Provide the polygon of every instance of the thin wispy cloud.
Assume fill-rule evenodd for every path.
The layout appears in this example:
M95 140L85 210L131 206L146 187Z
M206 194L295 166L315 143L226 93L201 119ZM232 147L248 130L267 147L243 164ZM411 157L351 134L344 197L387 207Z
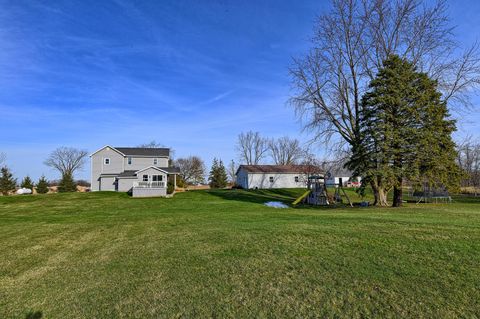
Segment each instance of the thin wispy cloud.
M227 160L235 158L234 143L239 132L251 129L270 136L294 135L306 140L291 108L285 106L289 93L288 67L292 57L307 50L315 16L325 9L326 3L312 0L298 2L270 0L259 2L221 1L168 1L94 0L57 2L21 0L2 3L0 14L0 114L7 119L0 127L0 151L7 152L9 164L19 176L30 174L35 178L42 173L54 178L42 163L49 151L58 146L66 145L93 150L104 144L133 145L155 140L175 148L177 156L198 154L208 162L215 156ZM32 158L28 163L24 159L27 155Z

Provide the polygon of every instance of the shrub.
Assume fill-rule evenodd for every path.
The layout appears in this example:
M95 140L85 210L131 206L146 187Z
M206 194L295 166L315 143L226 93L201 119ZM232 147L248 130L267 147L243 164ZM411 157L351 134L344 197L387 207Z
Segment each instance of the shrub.
M176 184L177 186L182 188L187 186L185 182L181 176L180 175L176 175Z
M29 176L28 175L22 180L21 185L21 187L24 188L29 189L33 191L34 186L33 182Z
M172 194L174 191L174 184L172 180L170 178L167 183L167 194Z
M64 174L61 179L58 186L58 192L75 192L77 191L75 182L70 174Z
M42 194L48 193L49 189L48 188L48 182L45 177L46 176L42 176L39 180L37 184L36 189L37 193Z
M77 180L76 183L76 185L84 187L88 187L92 186L89 184L91 183L85 180Z
M4 196L8 195L10 191L14 190L16 186L16 179L14 179L12 174L9 169L6 166L1 169L0 184L0 191Z

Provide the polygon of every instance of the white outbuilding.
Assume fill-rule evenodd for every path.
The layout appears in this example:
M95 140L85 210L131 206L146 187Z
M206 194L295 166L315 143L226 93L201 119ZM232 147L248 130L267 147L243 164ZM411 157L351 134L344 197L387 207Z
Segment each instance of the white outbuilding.
M241 187L247 189L289 188L306 188L307 186L308 176L322 174L321 170L317 167L310 165L240 165L236 173L236 184Z

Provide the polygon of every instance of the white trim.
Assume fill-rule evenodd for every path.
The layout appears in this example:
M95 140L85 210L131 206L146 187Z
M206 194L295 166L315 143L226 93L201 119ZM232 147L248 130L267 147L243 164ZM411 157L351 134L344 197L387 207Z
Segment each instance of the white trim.
M89 157L91 157L95 154L101 151L106 148L109 148L115 151L121 155L125 157L126 155L119 151L113 147L109 145L105 145L105 146L101 148L89 155Z
M152 168L165 173L166 174L172 174L155 166L150 166L145 168L144 168L135 172L135 174L137 174L145 170Z

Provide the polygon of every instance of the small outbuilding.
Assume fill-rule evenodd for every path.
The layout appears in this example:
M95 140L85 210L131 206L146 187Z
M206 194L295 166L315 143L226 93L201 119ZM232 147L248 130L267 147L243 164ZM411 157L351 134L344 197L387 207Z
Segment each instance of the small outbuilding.
M349 170L342 168L337 167L339 166L331 166L326 169L325 178L325 184L328 186L354 187L360 186L360 178L354 178Z
M236 173L236 184L241 187L247 189L258 189L281 188L306 188L308 183L308 176L323 174L321 169L312 165L240 165Z

